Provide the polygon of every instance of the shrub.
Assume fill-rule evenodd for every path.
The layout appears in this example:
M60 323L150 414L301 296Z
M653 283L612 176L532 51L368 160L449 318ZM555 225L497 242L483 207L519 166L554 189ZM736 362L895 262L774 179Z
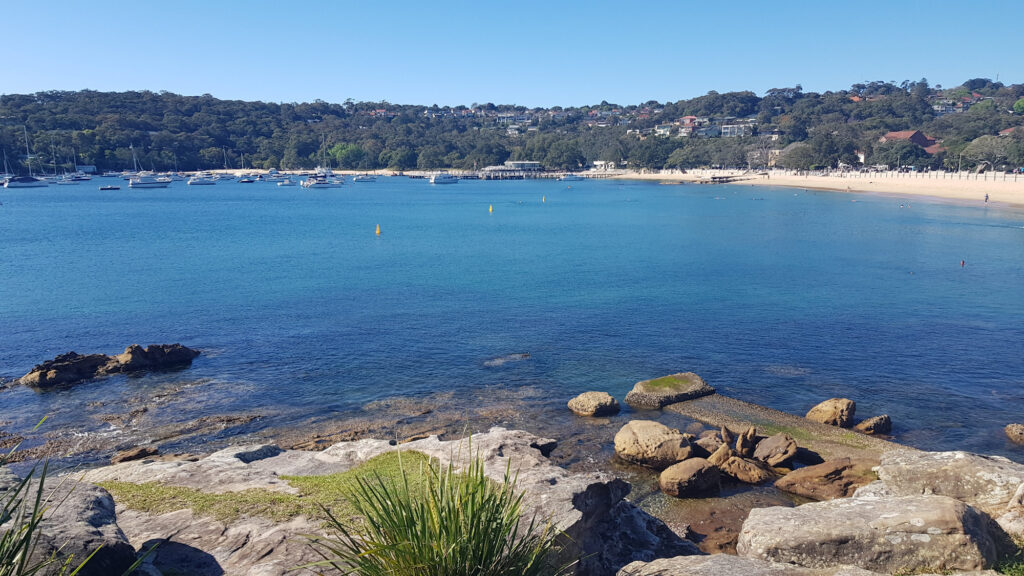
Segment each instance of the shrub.
M551 563L558 532L548 523L540 524L535 515L526 526L522 525L522 495L516 493L517 476L507 466L502 483L493 482L485 476L483 463L478 456L469 463L464 472L457 473L452 462L441 470L428 465L427 482L415 486L410 483L405 468L397 479L386 479L376 475L359 480L350 497L360 518L351 529L327 510L330 525L337 538L325 539L311 537L311 543L324 560L309 566L334 567L345 574L365 576L545 576L565 573L566 568L553 567Z

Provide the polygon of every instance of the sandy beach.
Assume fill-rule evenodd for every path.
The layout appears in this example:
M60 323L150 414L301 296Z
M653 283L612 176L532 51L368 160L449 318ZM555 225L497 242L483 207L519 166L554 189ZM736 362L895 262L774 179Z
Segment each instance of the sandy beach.
M610 176L615 179L648 180L682 183L708 181L715 177L736 177L734 183L744 185L781 186L808 189L892 195L904 197L929 197L968 202L984 203L987 194L991 203L1024 205L1024 175L1002 174L984 174L931 172L927 173L906 173L888 172L815 174L776 170L765 173L751 173L733 170L698 170L685 172L665 170L657 173L644 173L628 171Z

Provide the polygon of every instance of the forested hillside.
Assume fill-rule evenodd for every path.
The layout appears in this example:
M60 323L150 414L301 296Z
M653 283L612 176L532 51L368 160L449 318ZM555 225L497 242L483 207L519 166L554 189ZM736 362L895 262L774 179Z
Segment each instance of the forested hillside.
M133 150L144 169L187 170L248 167L288 169L307 168L324 163L343 169L396 169L481 168L511 159L540 161L550 169L578 169L600 160L635 169L690 168L705 166L756 167L775 164L801 169L860 165L861 154L866 165L914 165L920 168L999 168L1024 166L1024 130L1007 130L1024 124L1024 86L974 79L950 90L920 82L870 82L834 92L804 93L800 86L769 90L762 98L751 92L716 93L676 102L621 105L604 102L588 107L539 109L489 104L453 107L401 105L384 102L274 103L220 100L209 95L185 96L164 92L53 92L0 96L0 144L13 171L26 171L26 135L35 172L65 171L74 164L95 165L100 171L131 168ZM935 143L930 147L904 139L879 140L888 132L917 130Z

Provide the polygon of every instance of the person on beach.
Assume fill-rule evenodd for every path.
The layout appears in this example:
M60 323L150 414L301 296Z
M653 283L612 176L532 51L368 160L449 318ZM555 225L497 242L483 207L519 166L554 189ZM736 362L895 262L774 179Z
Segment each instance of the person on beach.
M988 203L989 199L989 196L986 192L985 196L985 200L984 198L985 203Z

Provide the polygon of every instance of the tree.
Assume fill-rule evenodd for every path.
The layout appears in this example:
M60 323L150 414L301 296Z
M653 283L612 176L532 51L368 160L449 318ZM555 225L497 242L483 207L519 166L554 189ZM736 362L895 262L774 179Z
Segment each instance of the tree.
M1015 102L1013 106L1013 109L1016 114L1024 114L1024 98L1021 98Z
M780 157L776 163L788 169L797 170L808 170L814 165L816 160L814 152L809 144L803 143L798 143L788 148Z
M875 147L868 161L871 165L885 165L889 167L898 169L902 166L922 166L930 162L929 154L920 146L907 140L894 140L879 144Z
M976 163L979 171L986 165L991 169L995 169L1004 163L1007 157L1008 144L1004 139L997 136L986 135L973 140L963 151L964 157L970 159Z

